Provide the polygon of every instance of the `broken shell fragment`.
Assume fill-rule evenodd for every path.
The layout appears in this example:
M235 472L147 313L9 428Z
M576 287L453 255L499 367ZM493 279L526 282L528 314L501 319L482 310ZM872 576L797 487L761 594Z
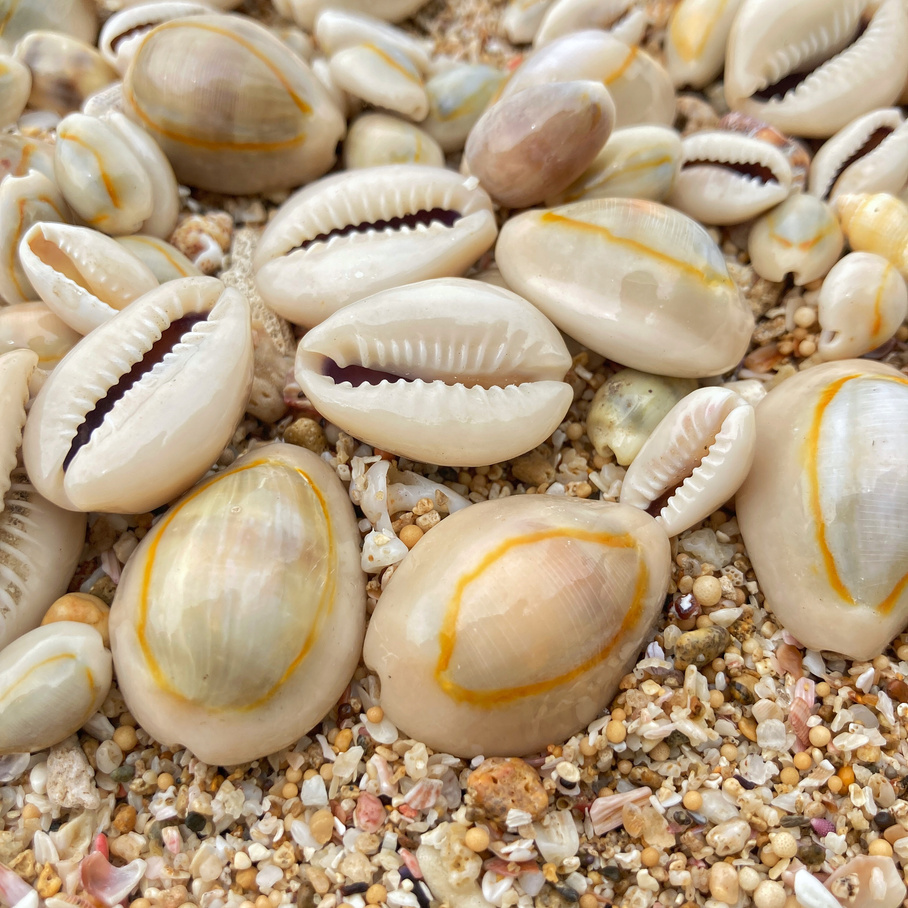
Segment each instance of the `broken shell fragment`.
M675 536L702 520L732 497L746 477L753 461L756 432L753 407L732 391L716 387L706 387L695 390L684 398L667 414L644 444L628 470L621 489L620 502L646 510L657 509L656 519L670 536Z
M445 519L410 552L387 584L371 620L364 648L364 662L381 677L381 706L394 724L434 749L464 757L531 753L553 740L563 740L591 721L611 698L659 612L668 583L670 558L667 536L647 514L618 504L535 495L511 497L475 504Z
M737 519L767 604L781 624L803 645L813 650L832 650L861 661L876 657L908 621L908 539L902 531L908 512L908 379L891 367L864 359L821 364L795 375L773 388L756 408L757 442L753 468L736 496Z
M727 41L733 21L741 0L682 0L673 9L669 20L664 43L666 67L676 87L689 86L695 89L702 89L720 75L724 66Z
M790 193L792 182L791 168L784 154L769 143L737 133L720 131L701 131L682 140L680 167L667 202L705 224L729 225L741 223L766 211L782 202Z
M28 278L42 300L69 326L84 335L94 330L134 300L158 286L158 282L151 271L138 259L108 236L95 230L63 224L39 222L28 229L19 247L19 257Z
M522 454L544 441L558 426L571 402L572 390L563 380L571 359L557 330L543 315L514 293L472 280L446 278L398 287L349 305L308 332L298 346L296 380L322 415L354 436L383 449L420 461L443 465L474 466L491 464Z
M490 199L473 178L464 178L450 170L414 165L392 165L331 175L294 194L282 207L263 233L254 258L256 283L265 303L292 323L312 327L346 304L381 290L431 278L461 274L493 244L497 230Z
M851 908L897 908L902 905L906 894L906 885L892 858L884 855L862 855L858 854L834 870L827 878L823 884L840 903Z
M514 216L503 225L495 256L507 284L545 312L559 328L597 352L621 364L644 371L676 377L700 377L719 374L734 368L748 350L754 318L728 273L724 256L702 226L679 212L653 202L627 199L596 199Z
M679 401L697 388L694 379L678 379L641 372L633 369L622 369L609 378L597 391L591 403L586 424L587 433L597 453L604 456L610 450L619 464L626 466L632 462L653 430Z
M417 164L439 167L445 167L444 153L436 141L421 128L398 117L376 112L361 114L351 124L343 146L344 167L348 170L393 164Z
M182 744L210 765L229 765L249 761L290 745L324 717L350 681L358 661L365 622L365 577L359 566L360 535L350 500L334 471L312 452L287 444L271 444L250 452L185 494L147 534L126 564L111 610L110 629L118 682L130 710L149 733L161 742Z
M297 186L326 172L334 164L335 146L344 133L345 121L305 62L264 27L246 17L224 14L179 19L157 26L143 39L125 75L123 96L126 113L149 132L167 155L180 182L212 191L244 194Z
M818 318L821 330L818 342L818 353L823 360L838 360L861 356L880 346L892 337L908 314L908 290L903 279L892 264L880 256L864 252L854 252L847 255L832 268L823 283L818 296Z
M814 196L796 192L755 222L748 235L747 248L754 269L761 278L773 281L783 281L787 273L793 274L795 284L802 286L825 276L838 259L844 245L844 237L836 217L829 205Z
M0 754L36 752L55 745L77 731L97 712L109 692L112 679L112 660L97 630L85 624L68 621L33 629L0 650L0 712L4 716L0 728Z
M502 205L513 208L524 208L542 201L547 194L559 192L573 182L595 158L609 136L615 116L615 108L608 92L600 83L589 81L573 81L532 86L492 105L474 126L466 143L464 159L468 171L477 177L485 190Z
M908 281L908 205L898 197L885 193L862 194L841 194L835 205L843 231L850 247L855 251L864 251L883 256L896 267L904 278Z
M149 292L88 335L52 373L33 404L23 440L23 455L29 475L43 494L62 507L75 510L140 513L165 504L199 478L219 456L243 414L252 379L252 342L248 304L241 294L213 278L195 277L170 282Z

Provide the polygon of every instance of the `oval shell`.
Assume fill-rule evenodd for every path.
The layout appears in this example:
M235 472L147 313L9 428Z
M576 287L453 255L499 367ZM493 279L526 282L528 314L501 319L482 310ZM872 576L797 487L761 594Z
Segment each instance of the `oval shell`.
M111 655L104 647L100 633L88 625L66 620L32 630L0 651L0 711L4 719L0 726L0 754L41 751L58 743L77 731L98 711L108 694L112 678Z
M273 443L251 452L189 492L149 531L126 564L111 610L110 629L118 682L131 712L158 741L185 745L210 765L230 765L255 759L290 745L324 717L351 679L359 657L365 618L365 576L358 565L360 536L351 503L335 472L310 451L291 445Z
M347 170L392 164L418 164L439 167L445 166L444 153L436 141L421 128L398 117L376 112L361 114L351 124L344 143L343 152L344 165Z
M724 65L727 40L733 21L741 0L682 0L674 8L668 22L664 45L667 69L676 87L687 86L697 89L704 88L721 74Z
M766 602L780 623L804 645L814 650L832 650L863 661L878 655L908 621L908 542L903 530L908 514L908 379L891 367L862 359L817 365L788 379L769 392L756 408L757 442L753 467L736 498L737 518Z
M647 514L620 505L537 495L511 497L472 505L445 519L417 544L390 579L372 617L365 642L364 660L382 679L381 704L387 716L407 734L437 750L462 756L526 754L573 734L591 721L611 698L659 612L668 583L670 562L668 538Z

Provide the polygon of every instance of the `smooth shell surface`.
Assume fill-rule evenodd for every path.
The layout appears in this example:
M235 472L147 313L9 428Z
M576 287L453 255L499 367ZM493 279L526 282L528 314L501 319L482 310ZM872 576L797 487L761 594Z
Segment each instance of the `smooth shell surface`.
M252 342L249 307L242 295L213 278L193 277L171 282L147 294L86 336L55 369L33 404L23 440L23 455L30 476L42 493L62 507L74 510L139 513L165 504L199 478L219 456L242 415L252 381Z
M81 623L67 621L33 629L0 651L0 713L4 717L0 727L0 754L40 751L56 744L77 731L101 706L108 693L112 678L111 655L104 647L101 635L93 628Z
M519 215L504 223L496 249L496 260L509 286L542 309L557 326L599 353L634 369L677 377L699 377L719 374L734 368L747 350L754 319L730 277L721 252L700 224L658 203L625 199L596 199Z
M398 117L376 112L369 112L361 115L351 123L343 148L344 165L347 170L392 164L419 164L437 167L445 167L444 153L436 141L421 128Z
M387 585L372 618L365 641L364 660L381 677L381 705L395 725L437 750L462 756L526 754L543 748L548 741L564 739L591 721L611 698L661 607L669 576L669 539L647 514L620 505L535 495L513 497L472 505L444 520L407 556Z
M43 302L29 302L0 307L0 354L16 349L29 349L38 355L38 369L51 370L59 361L77 342L82 336L57 317Z
M902 276L908 280L908 205L898 197L885 193L842 194L836 201L836 208L842 229L851 250L874 253L887 259L898 269Z
M741 0L682 0L674 8L668 23L664 46L667 69L676 87L688 85L696 89L703 88L715 79L721 72L724 64L727 39Z
M347 306L307 333L298 347L295 378L321 414L357 437L383 449L429 463L464 466L490 464L522 454L541 443L560 423L572 399L572 390L563 380L571 359L557 330L539 311L510 291L466 279L446 278L394 288Z
M908 380L893 368L863 359L818 365L781 383L756 407L757 443L753 468L736 498L737 515L744 541L769 606L783 626L804 645L814 650L832 650L863 661L875 657L908 622L908 539L903 532L908 504Z
M158 741L185 744L201 759L215 766L249 761L290 745L324 717L349 682L358 662L365 620L365 577L359 566L359 533L350 500L333 470L311 452L291 445L273 444L251 452L189 492L151 530L128 561L111 608L110 629L118 681L131 712Z

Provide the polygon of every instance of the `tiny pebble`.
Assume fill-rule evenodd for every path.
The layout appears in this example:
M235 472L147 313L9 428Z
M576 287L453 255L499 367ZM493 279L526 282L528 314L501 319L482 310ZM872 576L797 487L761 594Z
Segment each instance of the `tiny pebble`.
M692 590L695 597L703 607L711 607L717 605L722 597L722 591L720 579L710 575L703 575L694 579Z
M770 880L763 880L757 887L753 895L755 908L784 908L787 900L787 896L783 885L777 882Z
M714 899L727 904L732 904L737 901L739 893L739 883L738 874L733 866L723 861L718 861L710 867L708 880L710 893Z

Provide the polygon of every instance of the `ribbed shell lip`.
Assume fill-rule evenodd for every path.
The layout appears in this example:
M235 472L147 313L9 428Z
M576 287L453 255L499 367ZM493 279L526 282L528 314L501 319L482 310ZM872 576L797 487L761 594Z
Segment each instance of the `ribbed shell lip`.
M211 465L242 414L252 378L252 343L248 303L242 295L213 278L193 277L171 282L142 297L81 341L58 366L35 400L23 440L24 461L38 489L57 505L75 510L107 510L120 513L140 512L164 504L194 481Z
M26 406L29 395L29 380L38 363L38 356L33 350L20 349L10 351L0 356L0 513L4 508L4 498L10 487L12 474L17 464L17 452L21 444L22 433L26 420Z

